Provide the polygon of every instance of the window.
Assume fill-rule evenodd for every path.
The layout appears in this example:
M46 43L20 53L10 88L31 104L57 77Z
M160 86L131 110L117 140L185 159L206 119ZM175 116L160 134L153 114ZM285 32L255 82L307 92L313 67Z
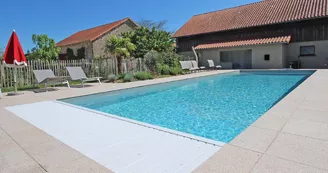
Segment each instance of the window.
M300 56L315 56L315 46L301 46L300 49Z
M269 61L270 60L270 56L271 55L268 54L264 55L264 59L265 61Z

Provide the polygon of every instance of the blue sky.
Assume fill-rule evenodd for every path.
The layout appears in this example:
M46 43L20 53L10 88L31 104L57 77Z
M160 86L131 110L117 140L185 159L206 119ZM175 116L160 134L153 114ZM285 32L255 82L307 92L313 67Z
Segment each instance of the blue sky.
M15 29L18 35L24 50L30 49L34 46L31 40L31 34L46 34L57 42L74 33L77 31L108 23L127 17L131 18L135 21L146 19L157 21L164 20L168 20L167 28L171 30L177 30L194 15L240 5L258 1L260 0L230 0L226 1L214 0L199 0L195 1L185 0L168 0L164 1L134 0L90 0L57 0L53 1L43 0L2 0L0 3L0 48L4 48L6 45L13 29Z

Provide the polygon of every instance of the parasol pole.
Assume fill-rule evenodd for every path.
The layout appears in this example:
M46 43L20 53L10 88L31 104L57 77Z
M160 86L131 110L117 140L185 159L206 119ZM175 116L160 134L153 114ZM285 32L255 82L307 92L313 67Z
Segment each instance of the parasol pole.
M14 77L14 87L15 91L13 92L17 93L17 69L15 66L13 71ZM13 29L13 32L15 32L15 29Z
M14 67L14 72L13 70L14 76L14 83L15 93L17 93L17 69L18 68Z

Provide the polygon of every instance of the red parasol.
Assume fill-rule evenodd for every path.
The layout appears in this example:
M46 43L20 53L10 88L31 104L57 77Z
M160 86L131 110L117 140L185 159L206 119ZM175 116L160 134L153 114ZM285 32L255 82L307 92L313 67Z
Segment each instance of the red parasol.
M17 91L16 77L17 73L17 68L19 67L23 67L27 66L27 61L20 43L16 33L15 30L14 30L11 36L5 51L3 59L3 63L8 67L13 67L14 69L14 79L15 89L15 93L9 94L10 95L14 95L18 94Z
M3 59L4 64L9 67L13 67L26 66L27 64L26 58L16 33L17 32L13 31L5 51Z

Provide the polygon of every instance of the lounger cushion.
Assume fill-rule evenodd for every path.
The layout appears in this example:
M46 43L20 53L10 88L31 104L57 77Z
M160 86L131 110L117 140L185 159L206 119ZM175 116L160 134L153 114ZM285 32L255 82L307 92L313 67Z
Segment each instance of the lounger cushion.
M72 80L77 80L88 79L81 67L66 67L66 69L67 69Z
M40 83L53 82L57 82L61 81L67 77L55 76L53 72L53 71L49 69L50 70L33 70L33 72L35 76L37 83L42 84Z
M191 61L179 61L182 69L185 70L190 70L192 68L192 64Z

